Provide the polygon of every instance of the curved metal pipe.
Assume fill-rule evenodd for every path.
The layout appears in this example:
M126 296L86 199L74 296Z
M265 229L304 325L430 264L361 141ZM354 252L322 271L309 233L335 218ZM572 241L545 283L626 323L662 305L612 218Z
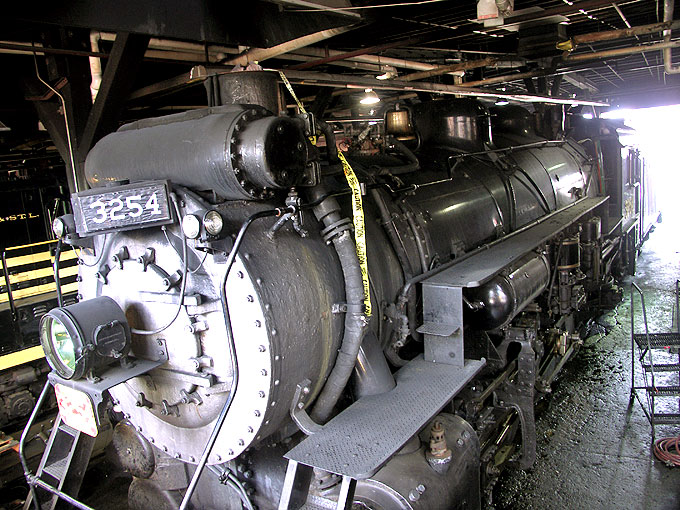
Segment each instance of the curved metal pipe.
M354 241L347 229L333 236L332 241L341 264L345 282L345 289L347 309L345 320L343 339L335 363L317 400L311 415L312 419L317 422L323 423L327 421L346 386L355 367L357 358L368 323L363 312L364 294L361 271ZM338 224L343 219L340 213L340 206L335 198L329 197L313 209L316 218L328 228ZM325 191L318 187L311 190L310 196L311 202L325 194Z
M664 71L668 74L680 74L680 65L676 66L672 65L672 47L666 47L662 49L664 65ZM674 0L664 0L664 22L668 22L673 20ZM663 34L664 36L664 42L669 43L671 42L671 30L664 30Z

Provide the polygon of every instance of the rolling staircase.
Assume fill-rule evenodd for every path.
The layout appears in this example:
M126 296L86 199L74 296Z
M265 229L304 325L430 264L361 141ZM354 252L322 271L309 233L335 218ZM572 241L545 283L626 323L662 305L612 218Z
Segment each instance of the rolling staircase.
M630 307L631 323L631 348L632 360L631 383L631 400L636 397L651 425L653 443L656 437L656 425L665 425L680 424L680 400L674 412L668 412L669 404L659 406L658 399L680 398L680 324L678 320L680 308L680 281L675 282L675 331L667 332L650 332L649 329L644 294L636 284L632 282ZM635 293L639 294L645 331L637 332L635 325ZM639 363L642 381L636 376L636 363ZM663 407L661 413L659 407Z

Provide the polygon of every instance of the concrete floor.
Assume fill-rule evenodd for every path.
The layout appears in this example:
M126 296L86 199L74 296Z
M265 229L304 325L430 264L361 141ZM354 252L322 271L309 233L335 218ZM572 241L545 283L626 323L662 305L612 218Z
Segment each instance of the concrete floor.
M498 510L603 509L632 509L667 510L680 508L680 468L669 468L655 458L651 451L651 428L638 402L629 405L631 370L630 335L630 281L636 282L645 294L651 331L670 331L674 304L673 286L680 275L680 215L666 216L643 246L635 277L625 280L625 301L598 321L612 327L607 335L590 337L575 359L567 365L564 376L553 387L553 395L537 422L538 455L535 467L529 471L512 470L507 472L495 490L495 506ZM679 435L680 425L657 427L657 438ZM678 412L678 398L668 398L666 412Z

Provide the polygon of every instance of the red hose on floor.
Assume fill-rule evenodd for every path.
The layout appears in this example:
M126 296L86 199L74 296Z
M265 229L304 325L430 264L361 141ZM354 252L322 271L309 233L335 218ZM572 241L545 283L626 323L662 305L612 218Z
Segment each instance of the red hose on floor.
M676 437L664 438L655 441L654 446L654 455L660 460L670 466L680 466L680 436Z

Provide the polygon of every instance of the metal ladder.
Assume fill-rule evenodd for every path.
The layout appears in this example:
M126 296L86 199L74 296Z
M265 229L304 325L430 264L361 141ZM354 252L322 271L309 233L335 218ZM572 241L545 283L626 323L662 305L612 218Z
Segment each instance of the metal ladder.
M51 382L47 380L19 441L19 455L30 491L22 510L48 510L63 509L75 507L81 510L94 510L75 498L81 486L93 451L96 439L69 426L62 420L61 414L57 415L36 473L32 475L25 453L25 447L29 432L39 413L52 387Z
M656 398L680 397L680 350L677 351L678 358L677 362L670 362L657 363L662 350L668 351L673 348L680 349L680 315L680 281L676 281L675 288L675 331L650 333L649 329L644 294L636 283L631 283L631 300L630 305L631 327L631 402L635 397L641 405L644 412L651 425L653 442L656 439L656 425L680 424L680 413L657 412L656 405ZM634 290L639 294L644 323L644 332L635 332L635 297ZM640 365L642 376L642 385L638 385L636 378L636 358ZM677 375L674 384L669 384L668 378L659 374ZM655 353L658 359L655 363Z
M64 493L71 496L76 497L81 486L92 452L96 439L65 424L59 414L54 425L38 468L35 477ZM32 507L39 508L43 510L54 510L58 508L70 508L70 505L51 492L42 489L41 485L37 485L35 492L31 491L24 505L24 510L28 510ZM34 503L37 498L38 506Z

